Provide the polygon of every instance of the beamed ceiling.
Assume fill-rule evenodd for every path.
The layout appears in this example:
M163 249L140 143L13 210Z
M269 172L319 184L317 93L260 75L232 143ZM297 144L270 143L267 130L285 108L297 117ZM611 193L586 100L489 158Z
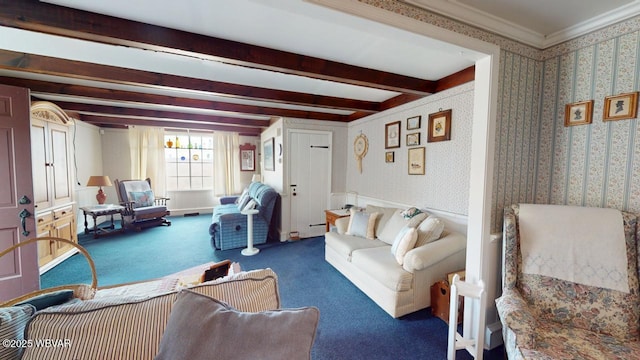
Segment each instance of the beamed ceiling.
M102 127L123 127L139 125L232 131L247 135L257 135L278 117L348 122L413 101L473 80L474 76L473 61L466 61L454 71L435 79L404 74L333 60L334 56L318 57L141 22L33 0L0 0L0 34L6 38L18 31L35 50L27 52L0 45L0 83L30 88L33 100L50 100L82 121ZM81 46L90 51L89 45L120 51L138 51L142 60L144 56L175 57L214 66L224 65L225 76L191 76L169 71L154 71L151 59L149 68L129 67L104 61L81 61L74 57L52 56L37 50L39 46L46 48L49 39L68 41L82 40ZM324 90L315 91L309 87L283 89L283 86L271 86L270 81L231 81L230 73L237 70L262 75L285 76L293 82L320 81ZM347 87L353 91L331 93L332 86ZM359 96L359 91L375 92L375 97ZM314 36L306 35L309 42Z

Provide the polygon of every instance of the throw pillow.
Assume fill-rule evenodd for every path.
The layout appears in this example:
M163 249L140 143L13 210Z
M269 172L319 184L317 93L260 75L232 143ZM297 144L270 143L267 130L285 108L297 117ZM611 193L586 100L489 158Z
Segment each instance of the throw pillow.
M248 194L248 188L245 188L241 194L236 200L235 203L239 205L240 204L245 204L247 200L246 200L249 195Z
M413 249L416 243L417 237L417 231L414 227L405 226L397 235L391 248L391 252L394 256L399 265L403 265L405 255L409 250Z
M15 305L30 304L34 306L37 311L53 306L62 304L67 302L73 298L74 294L74 290L62 290L58 291L47 293L30 298L21 302Z
M20 359L24 348L21 344L20 341L24 340L24 331L27 324L36 310L35 307L29 304L24 305L0 308L0 339L4 341L13 340L18 342L14 344L7 344L3 343L3 346L0 346L0 359L5 359L9 360Z
M242 209L241 211L245 211L255 209L257 203L254 199L250 199Z
M444 229L444 222L438 218L433 216L429 216L417 227L418 233L418 239L414 247L418 247L439 239Z
M130 200L134 202L134 208L153 206L154 202L154 196L152 191L146 191L142 192L130 192L129 195Z
M378 214L376 222L375 233L376 235L380 234L382 230L388 221L398 209L397 208L377 206L373 205L367 205L366 210L367 212L372 213L377 212Z
M377 235L378 239L390 245L393 244L398 234L405 226L416 227L428 216L424 213L421 213L414 216L410 219L406 220L402 214L404 212L398 208L395 212L387 222L383 229L381 233Z
M249 196L248 194L245 196L240 200L239 200L237 205L238 209L242 210L247 204L248 203L252 200L251 196Z
M350 219L347 232L345 234L362 237L369 239L375 239L375 223L378 213L370 213L357 210L353 208L349 211L351 212Z
M407 209L402 212L403 217L406 219L410 219L419 214L423 212L415 207L410 207L412 208Z
M159 351L156 360L171 359L186 359L195 360L216 358L227 359L310 359L319 318L319 310L313 307L294 309L273 310L255 313L241 312L218 300L188 290L184 290L179 293L160 343Z

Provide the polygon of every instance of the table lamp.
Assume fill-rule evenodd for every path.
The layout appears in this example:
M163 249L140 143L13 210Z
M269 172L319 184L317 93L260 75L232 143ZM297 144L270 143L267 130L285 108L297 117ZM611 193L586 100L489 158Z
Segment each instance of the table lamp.
M105 203L106 197L102 189L102 186L113 186L108 176L90 176L86 186L98 186L99 188L98 192L96 196L97 202L101 205Z

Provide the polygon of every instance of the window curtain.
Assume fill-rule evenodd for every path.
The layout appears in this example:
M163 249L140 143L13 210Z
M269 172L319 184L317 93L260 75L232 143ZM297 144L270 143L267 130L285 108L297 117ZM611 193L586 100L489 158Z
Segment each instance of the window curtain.
M240 158L239 149L240 143L239 134L235 133L219 132L215 132L214 135L214 192L215 196L220 196L238 194L242 191L240 177Z
M129 137L131 161L131 179L143 179L150 178L153 191L158 196L166 196L166 178L164 144L164 128L138 126L129 126Z

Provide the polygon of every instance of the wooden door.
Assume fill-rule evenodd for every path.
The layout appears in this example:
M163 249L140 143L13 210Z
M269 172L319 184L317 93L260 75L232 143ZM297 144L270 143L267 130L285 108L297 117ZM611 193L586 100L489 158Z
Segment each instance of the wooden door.
M291 152L289 172L290 176L289 180L291 199L290 205L291 223L291 231L298 231L301 238L313 237L323 235L325 231L325 214L324 210L328 209L331 187L331 133L314 131L292 130L289 137Z
M4 149L0 153L0 249L5 249L29 238L36 236L34 213L30 139L30 106L28 89L9 86L0 85L0 148ZM6 300L39 289L39 278L37 244L31 244L0 258L0 300ZM28 212L29 216L24 217L24 226L20 216L21 212Z
M72 191L71 180L71 164L69 152L69 131L68 126L55 123L48 123L49 132L51 163L51 168L52 180L50 186L50 190L54 207L63 204L71 202Z

